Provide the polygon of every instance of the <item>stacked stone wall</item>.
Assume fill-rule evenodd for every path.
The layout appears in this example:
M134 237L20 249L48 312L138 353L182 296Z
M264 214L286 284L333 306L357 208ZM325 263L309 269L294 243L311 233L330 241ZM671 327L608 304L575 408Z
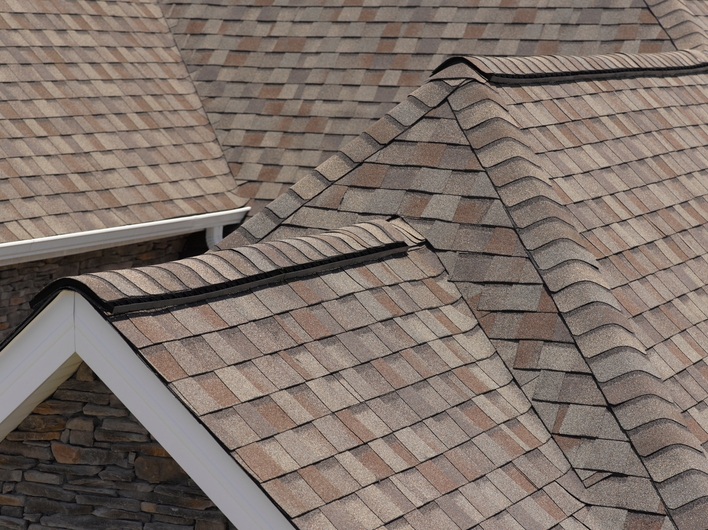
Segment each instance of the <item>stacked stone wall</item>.
M6 338L30 313L29 302L40 290L51 282L59 278L93 272L150 265L174 260L181 257L188 235L180 237L117 247L86 253L0 267L0 341Z
M234 528L201 490L86 365L82 364L76 374L63 383L50 398L37 407L0 445L0 528L31 530L54 528L81 530L225 530Z

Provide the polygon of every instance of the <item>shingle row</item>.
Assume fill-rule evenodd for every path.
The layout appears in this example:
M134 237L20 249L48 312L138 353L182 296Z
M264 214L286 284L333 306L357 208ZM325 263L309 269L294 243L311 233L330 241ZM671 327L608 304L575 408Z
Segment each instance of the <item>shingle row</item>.
M0 120L0 152L2 160L0 184L0 241L9 242L236 208L246 202L233 193L234 182L160 9L154 2L115 2L103 7L90 3L65 2L56 7L40 1L6 4L0 10L6 29L3 33Z
M254 6L246 2L192 4L181 0L162 0L163 9L211 120L235 178L242 183L238 191L259 209L340 149L429 78L429 73L447 57L477 54L492 55L586 55L602 53L652 53L677 49L646 5L626 0L611 4L594 0L581 7L569 2L540 5L529 1L518 5L472 5L457 0L429 6L425 1L410 5L397 4L349 6L345 1L323 5L316 2L285 2L275 6Z

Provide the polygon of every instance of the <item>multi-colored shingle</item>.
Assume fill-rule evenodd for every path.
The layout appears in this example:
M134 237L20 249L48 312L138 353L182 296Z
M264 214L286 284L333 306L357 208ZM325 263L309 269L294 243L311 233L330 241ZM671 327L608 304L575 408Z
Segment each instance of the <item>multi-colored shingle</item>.
M318 223L329 227L343 219L364 219L383 214L401 216L428 240L508 368L575 471L574 495L590 504L660 514L667 511L678 528L699 528L703 509L706 436L698 420L702 407L702 305L701 188L703 132L705 56L698 52L659 55L521 59L470 58L449 66L340 155L338 166L353 168L340 177L331 163L320 168L246 224L223 246L317 230ZM364 145L370 148L357 158L345 155ZM305 203L285 211L292 195ZM448 150L456 153L448 167L442 162Z
M265 199L281 195L204 256L131 270L88 274L50 284L36 299L39 308L61 289L79 291L297 527L305 529L552 528L705 529L708 492L706 349L704 199L708 57L700 6L675 0L575 9L548 7L323 7L195 5L164 0L163 7L233 173L243 198ZM494 55L551 52L577 55L498 58ZM333 101L348 100L347 120ZM284 194L283 188L321 161Z
M234 193L234 182L159 6L153 2L65 2L60 4L29 0L5 3L0 8L2 55L2 73L0 115L0 242L10 242L236 208L246 202Z
M592 1L581 6L570 2L474 3L464 1L420 2L410 5L397 2L287 2L263 6L242 2L161 0L162 6L239 187L237 192L258 210L336 152L427 80L431 71L452 55L593 55L612 52L649 53L677 50L676 45L652 8L641 1L604 2ZM673 9L666 18L675 25Z

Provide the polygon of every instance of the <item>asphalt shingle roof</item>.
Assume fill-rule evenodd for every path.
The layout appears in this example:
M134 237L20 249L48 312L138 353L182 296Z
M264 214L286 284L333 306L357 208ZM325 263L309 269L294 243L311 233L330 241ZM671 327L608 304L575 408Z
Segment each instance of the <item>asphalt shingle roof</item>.
M589 1L580 6L570 2L524 2L479 4L466 1L421 2L411 5L394 2L280 2L263 6L245 2L207 0L162 0L164 12L236 179L241 183L237 194L250 200L256 210L279 195L308 171L331 156L427 80L430 72L451 55L592 55L615 52L647 53L677 50L675 45L655 16L656 9L671 23L676 24L673 4L650 8L643 1L623 0L619 2Z
M706 406L702 373L705 314L703 306L703 188L706 98L704 54L694 51L655 55L576 58L470 58L450 65L341 152L296 185L222 244L226 246L303 233L382 215L399 215L420 232L434 249L479 322L575 471L582 487L573 494L591 504L661 514L667 509L678 528L699 528L703 520L704 475L708 469L703 443L708 440L700 411ZM662 497L637 496L638 487ZM643 497L644 505L625 505Z
M235 184L159 6L153 2L48 2L28 0L5 3L0 7L2 73L0 119L0 243L236 208L246 202L233 193Z
M271 198L298 177L299 168L323 162L206 255L157 266L87 275L54 283L38 296L40 302L62 287L82 291L300 529L556 528L699 529L708 521L708 444L705 286L708 279L705 194L708 99L704 26L695 4L666 0L601 10L502 9L469 11L500 22L483 26L505 47L504 31L538 28L550 14L567 16L568 25L588 19L588 32L550 39L560 49L600 47L603 31L626 31L621 18L635 9L646 38L635 51L657 53L522 57L460 56L443 64L434 76L339 150L363 125L421 80L403 72L429 73L448 43L483 45L484 35L466 39L429 36L422 21L453 28L452 10L411 9L407 24L389 25L403 16L393 8L249 8L164 2L167 15L236 179L272 182L241 187L244 197ZM345 94L366 112L362 121L324 120L342 112L327 104ZM352 46L369 46L369 62L351 69L360 52ZM353 16L361 21L355 34L337 34ZM313 28L329 37L320 42L300 35ZM636 35L615 45L638 46Z
M529 529L578 520L570 516L584 506L566 490L580 487L564 456L488 338L437 257L408 225L378 221L358 225L330 233L221 251L171 264L168 277L164 265L88 275L70 281L113 315L107 318L301 529L353 525L375 529L391 523L393 528L470 527L478 523L503 524L512 520ZM201 302L158 307L168 293L187 295L222 283L225 278L242 280L240 294L213 294ZM282 283L280 275L259 286L253 281L298 263L300 276ZM157 308L138 310L125 309L127 303L144 303L150 294ZM330 260L327 270L312 273L324 257ZM193 285L191 289L175 288L175 281ZM121 299L123 310L108 306Z

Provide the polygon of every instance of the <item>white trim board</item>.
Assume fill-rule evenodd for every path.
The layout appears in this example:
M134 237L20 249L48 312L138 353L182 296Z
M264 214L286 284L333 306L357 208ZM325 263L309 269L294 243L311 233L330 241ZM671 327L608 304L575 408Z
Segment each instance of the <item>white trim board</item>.
M257 485L132 350L114 328L78 293L62 290L0 353L0 440L9 433L65 380L72 374L83 360L148 430L223 513L240 530L293 530L293 526Z
M232 210L182 217L131 225L66 234L13 242L0 243L0 266L20 263L63 256L159 239L206 230L208 241L211 242L220 237L224 225L240 223L251 207L245 207Z

